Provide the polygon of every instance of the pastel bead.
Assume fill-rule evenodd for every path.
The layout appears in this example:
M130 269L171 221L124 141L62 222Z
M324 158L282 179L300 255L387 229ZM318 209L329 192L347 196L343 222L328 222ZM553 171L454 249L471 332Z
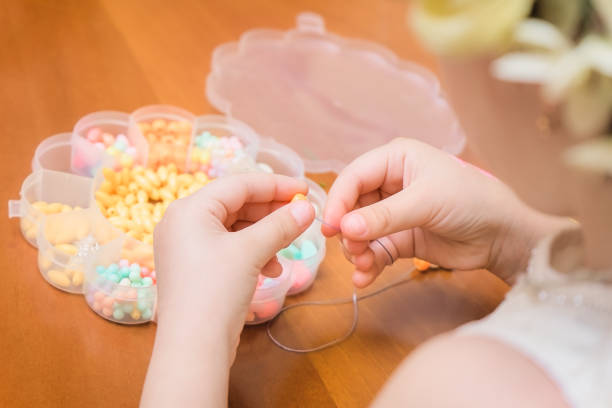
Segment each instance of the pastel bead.
M144 287L148 287L153 285L153 279L150 277L144 277L142 280L142 286Z
M103 299L102 304L105 307L112 307L115 301L115 299L114 298L110 296L107 296Z
M47 257L44 255L40 255L39 258L39 265L40 269L45 270L49 269L52 265L52 261Z
M71 280L73 286L77 287L82 285L84 278L84 274L80 271L74 271L74 273Z
M123 305L121 306L124 313L132 313L134 309L134 305L131 303L123 303Z
M102 310L102 314L107 317L110 317L113 313L113 309L109 307L104 307Z
M307 200L306 196L304 194L298 193L296 194L295 194L291 201L291 202Z
M300 249L301 259L307 259L313 257L317 254L317 248L313 242L309 240L304 240L301 245Z
M65 273L59 270L52 270L48 271L47 276L52 283L61 287L65 288L70 286L70 279L67 277Z
M78 251L77 247L71 244L60 244L55 246L55 248L71 256L72 256L76 255Z
M113 318L117 320L121 320L123 319L125 315L124 311L120 308L116 308L113 312Z
M101 275L105 273L106 272L106 268L104 266L100 265L96 266L96 273L99 275Z
M94 295L94 300L101 302L104 300L105 296L105 294L104 293L100 291L96 291Z
M129 273L129 278L132 283L139 282L141 279L140 272L136 270L131 270Z
M133 320L139 320L141 317L141 312L137 309L135 308L130 314Z
M113 263L114 264L110 264L106 269L107 274L118 273L119 267L118 265Z

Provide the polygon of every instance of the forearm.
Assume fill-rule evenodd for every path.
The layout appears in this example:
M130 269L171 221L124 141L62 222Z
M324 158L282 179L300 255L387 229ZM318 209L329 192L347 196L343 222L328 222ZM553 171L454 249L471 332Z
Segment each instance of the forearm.
M140 403L141 407L193 406L222 407L227 406L227 399L231 353L227 344L226 337L223 331L201 325L197 327L184 324L167 324L160 322L150 363Z

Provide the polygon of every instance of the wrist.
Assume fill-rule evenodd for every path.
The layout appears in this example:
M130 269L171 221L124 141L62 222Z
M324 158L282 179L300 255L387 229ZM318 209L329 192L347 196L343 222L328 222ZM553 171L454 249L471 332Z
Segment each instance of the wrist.
M522 204L520 210L513 214L503 229L502 238L497 246L497 253L488 269L512 286L519 273L526 271L533 250L541 239L564 229L571 228L577 226L569 218L554 216L542 213Z

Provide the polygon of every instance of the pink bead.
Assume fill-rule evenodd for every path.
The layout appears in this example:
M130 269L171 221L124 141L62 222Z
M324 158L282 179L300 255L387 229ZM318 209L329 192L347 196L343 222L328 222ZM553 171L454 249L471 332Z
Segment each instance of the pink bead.
M99 142L102 132L100 128L94 127L96 128L90 128L87 133L86 137L88 141L93 142L91 143Z
M156 274L155 270L152 270L150 276L151 278L156 279Z
M292 272L294 281L292 287L294 289L298 289L305 285L309 282L312 277L312 275L310 271L302 261L297 261L293 263Z
M102 304L104 307L112 307L114 303L115 299L112 297L110 296L103 299Z
M121 259L119 262L119 266L122 267L129 267L129 261L126 259Z
M143 266L142 268L141 266L141 275L142 277L146 277L150 275L151 273L151 272L148 267Z
M106 307L102 309L102 314L107 317L110 317L113 313L113 312L112 308L108 308Z
M116 137L115 141L122 141L120 142L127 144L125 145L129 145L129 142L127 138L124 134L118 134Z
M136 157L138 152L136 148L132 146L131 146L126 149L125 153L133 158L135 158Z
M137 297L137 293L136 289L130 289L126 294L125 298L126 297L128 299L136 299Z
M102 140L105 146L108 147L109 147L114 144L115 138L112 134L108 133L103 133L102 136Z
M92 306L93 310L97 311L95 312L100 312L102 308L102 307L101 303L97 302L94 302Z
M270 318L274 316L280 311L281 305L275 300L271 300L264 303L260 303L251 305L250 309L261 319L266 319Z
M87 166L87 162L84 156L84 155L78 153L73 156L72 161L72 166L77 169L81 169Z
M93 144L95 145L94 146L99 149L102 150L104 150L106 148L104 144L101 142L97 142Z
M94 295L94 299L97 301L102 301L104 299L105 295L104 293L100 291L96 291Z

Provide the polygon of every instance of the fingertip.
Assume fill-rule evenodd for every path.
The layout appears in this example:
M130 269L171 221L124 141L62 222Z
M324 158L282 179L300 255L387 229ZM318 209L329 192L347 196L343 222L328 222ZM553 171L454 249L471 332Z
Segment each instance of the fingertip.
M369 271L374 264L374 259L375 261L374 255L372 251L367 251L362 254L353 257L352 262L357 270L364 271Z
M314 208L311 203L306 200L299 200L289 204L289 209L291 214L296 222L301 229L311 224L314 219L315 213Z
M373 274L359 270L355 270L352 276L352 280L353 284L356 288L361 289L367 287L368 285L372 283L375 277Z
M362 237L367 234L368 228L365 220L363 216L357 212L352 212L342 217L340 226L342 233L350 238L358 238Z

